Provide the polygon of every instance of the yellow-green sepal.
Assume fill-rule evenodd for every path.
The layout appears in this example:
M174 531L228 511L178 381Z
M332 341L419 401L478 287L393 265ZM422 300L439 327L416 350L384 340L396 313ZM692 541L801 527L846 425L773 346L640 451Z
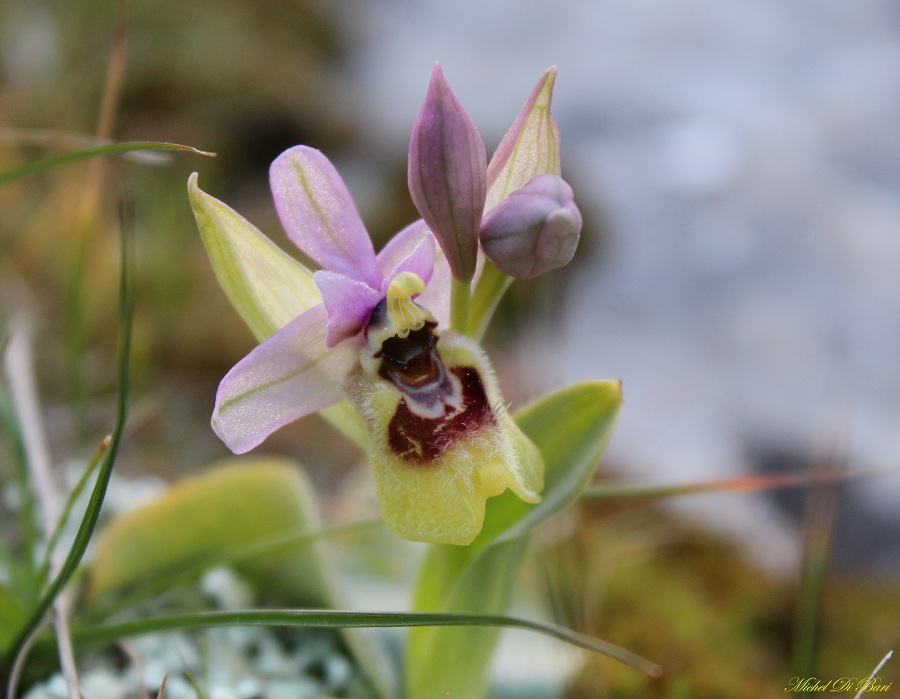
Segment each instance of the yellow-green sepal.
M513 125L501 141L490 162L487 175L488 185L485 213L536 176L544 174L561 174L559 131L551 112L551 103L557 69L553 66L542 75Z
M199 230L216 276L228 299L259 341L264 339L310 308L322 302L321 295L313 280L312 272L288 255L239 214L222 202L200 190L195 172L188 180L189 196Z

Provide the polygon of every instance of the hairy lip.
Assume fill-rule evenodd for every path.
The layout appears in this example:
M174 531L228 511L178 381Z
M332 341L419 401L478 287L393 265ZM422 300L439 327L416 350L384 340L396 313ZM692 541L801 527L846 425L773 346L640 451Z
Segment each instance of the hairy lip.
M461 406L455 410L448 410L443 416L435 418L424 417L412 410L407 399L401 400L388 426L388 442L390 449L402 459L420 465L433 465L448 446L459 441L469 432L497 422L489 404L481 378L477 370L472 367L452 367L449 372L459 381L461 396Z

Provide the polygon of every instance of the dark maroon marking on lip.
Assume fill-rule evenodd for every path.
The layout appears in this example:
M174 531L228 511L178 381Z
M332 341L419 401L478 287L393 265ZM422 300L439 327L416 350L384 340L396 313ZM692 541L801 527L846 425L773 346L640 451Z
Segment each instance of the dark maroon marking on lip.
M462 409L452 416L433 419L421 417L410 410L405 399L401 400L388 426L388 442L391 450L403 460L423 465L434 462L441 454L444 449L469 431L496 422L488 401L480 375L474 367L455 367L449 370L461 381L463 402Z

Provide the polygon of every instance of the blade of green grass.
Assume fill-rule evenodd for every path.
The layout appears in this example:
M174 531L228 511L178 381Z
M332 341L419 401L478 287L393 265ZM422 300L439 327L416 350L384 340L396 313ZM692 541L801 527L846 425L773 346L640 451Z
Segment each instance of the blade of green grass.
M73 218L72 244L69 257L72 261L71 276L64 299L65 308L67 361L70 405L76 434L80 442L85 442L88 434L86 408L86 391L83 361L86 328L85 277L88 268L91 244L99 222L100 202L108 167L107 158L92 158L84 170L78 209ZM110 55L108 61L96 131L96 136L108 143L112 142L124 77L127 29L127 0L118 0L116 22Z
M108 144L108 140L100 139L95 135L77 131L68 131L53 129L23 128L7 127L0 129L0 146L9 147L34 146L57 149L76 149L104 145Z
M803 529L803 553L794 630L793 657L793 674L802 677L812 677L816 671L816 661L821 625L821 614L828 573L835 518L840 494L840 481L821 483L809 491ZM835 463L822 462L816 465L814 472L830 472L825 469L834 469Z
M131 199L123 199L120 206L120 217L122 233L119 306L118 388L115 423L109 447L103 459L89 502L73 543L58 573L33 609L28 621L19 632L3 665L10 668L23 647L44 618L56 598L75 572L86 550L97 522L120 444L127 415L131 340L133 321L133 263L132 259L133 209Z
M37 595L38 587L37 583L36 552L39 539L36 515L36 504L34 495L30 485L27 460L22 432L15 409L6 390L0 388L0 429L6 433L20 496L19 519L22 546L25 552L16 565L10 568L17 593L24 599ZM9 319L5 316L0 319L0 354L5 354L10 337Z
M204 699L204 695L200 686L193 672L186 670L184 674L188 680L194 690L196 699Z
M41 585L45 584L50 568L50 555L57 545L74 506L87 484L90 476L94 471L103 455L110 445L110 437L106 437L95 452L75 487L70 494L54 530L48 541L44 558L38 572L38 579Z
M611 643L573 631L561 626L508 616L437 613L407 613L361 612L326 610L247 610L235 612L207 612L182 614L76 629L72 638L79 644L99 644L115 642L125 637L178 630L191 630L228 626L267 626L321 628L365 628L443 626L490 626L520 629L540 633L578 647L611 657L651 676L659 676L662 671L658 665Z
M214 157L215 153L200 150L190 146L163 142L120 142L76 150L40 159L0 174L0 185L31 175L36 174L60 165L88 158L145 151L174 151L187 152L209 157Z
M32 601L36 597L38 589L38 572L35 562L37 558L35 554L39 539L37 526L35 498L29 482L28 470L23 439L14 408L5 391L0 391L0 426L6 432L20 492L19 524L24 555L20 556L18 563L13 570L16 591L26 600L33 596Z

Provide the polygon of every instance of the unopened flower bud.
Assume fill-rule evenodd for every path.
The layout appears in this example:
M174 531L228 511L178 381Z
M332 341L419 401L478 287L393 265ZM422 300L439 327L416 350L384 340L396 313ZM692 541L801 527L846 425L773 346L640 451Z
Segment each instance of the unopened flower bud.
M408 180L411 196L420 214L434 234L444 252L454 277L461 280L471 279L475 273L478 233L486 197L486 158L484 144L476 128L453 93L440 68L436 64L425 101L414 126L409 149Z
M497 268L511 276L519 278L531 278L567 264L574 255L580 236L582 217L575 203L571 187L557 175L546 174L535 177L491 210L483 222L480 231L481 245L486 255Z

